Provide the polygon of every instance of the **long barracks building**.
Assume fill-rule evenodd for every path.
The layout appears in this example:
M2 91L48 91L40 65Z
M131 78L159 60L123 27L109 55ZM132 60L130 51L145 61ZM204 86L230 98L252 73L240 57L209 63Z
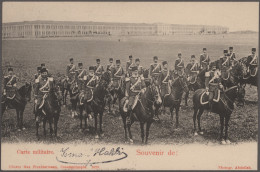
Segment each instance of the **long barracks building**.
M94 22L81 22L59 21L26 21L22 22L2 23L2 38L34 38L57 37L82 37L94 35L164 35L187 34L221 34L228 33L229 29L226 27L219 26L201 25L188 25L168 24L164 24L158 23L154 24L136 23L116 23Z

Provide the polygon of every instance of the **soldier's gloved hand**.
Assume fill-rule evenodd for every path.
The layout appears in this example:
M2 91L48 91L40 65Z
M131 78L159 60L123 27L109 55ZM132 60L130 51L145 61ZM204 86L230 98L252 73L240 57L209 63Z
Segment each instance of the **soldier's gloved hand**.
M6 90L4 90L3 93L3 95L6 95Z
M38 100L36 98L34 101L36 105L38 101Z

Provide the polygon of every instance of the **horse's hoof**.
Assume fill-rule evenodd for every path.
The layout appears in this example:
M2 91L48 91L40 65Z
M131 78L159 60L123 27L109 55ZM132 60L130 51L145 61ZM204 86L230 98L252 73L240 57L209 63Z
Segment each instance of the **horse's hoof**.
M25 126L24 128L23 126L22 130L26 130Z
M17 129L18 132L22 131L20 130L22 129Z
M205 133L202 131L200 131L199 134L202 135Z
M129 139L129 143L132 144L134 143L133 139Z
M231 141L227 139L226 142L226 144L231 144Z
M99 136L97 135L95 135L95 139L99 139Z
M194 136L197 136L199 134L196 132L194 132Z
M222 141L221 139L221 144L224 145L226 145L226 141L223 139Z

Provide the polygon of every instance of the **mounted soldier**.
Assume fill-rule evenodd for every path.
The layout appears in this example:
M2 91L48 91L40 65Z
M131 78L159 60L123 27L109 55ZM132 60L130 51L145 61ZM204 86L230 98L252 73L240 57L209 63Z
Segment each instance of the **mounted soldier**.
M172 78L171 72L168 68L168 64L167 61L163 61L162 63L163 67L162 71L159 76L159 83L158 83L161 89L161 95L163 101L166 95L170 95L171 88Z
M131 72L132 70L130 69L134 66L132 54L131 56L130 54L129 59L126 63L126 73L127 77L130 77L132 75Z
M128 125L129 124L131 123L130 117L132 113L132 111L137 103L138 99L139 99L140 93L144 93L146 88L145 82L143 77L138 76L138 70L137 66L133 66L135 67L132 67L132 75L131 77L126 79L126 89L125 96L126 96L128 100L126 103L128 102L128 105L127 118L126 120Z
M233 67L236 60L236 56L234 51L233 53L233 47L229 47L229 54L228 54L230 61L230 62Z
M99 78L95 74L94 70L95 70L94 66L90 66L89 69L89 74L85 76L84 77L84 81L82 90L83 90L84 95L83 97L85 101L90 102L93 100L93 89L97 86ZM82 101L81 102L82 104Z
M95 75L99 77L99 79L104 72L104 69L102 65L100 63L100 59L96 59L97 66L96 64L95 69Z
M209 55L207 53L207 49L205 48L203 48L203 52L200 56L200 69L205 70L203 69L209 70L209 66L210 60Z
M230 59L228 55L228 50L224 50L224 56L220 58L219 63L218 65L221 72L221 75L223 79L227 79L229 77L230 73L230 69L232 68L231 65Z
M138 70L138 75L142 77L143 77L144 70L142 66L140 64L140 60L141 59L137 58L135 60L135 66L137 66Z
M216 68L216 64L214 63L212 67L211 71L205 73L205 78L206 94L209 95L209 111L207 112L211 112L212 108L212 105L213 101L216 102L218 102L220 97L220 90L223 89L223 85L221 83L221 73Z
M7 98L8 99L13 99L15 97L17 89L17 78L13 71L13 68L9 67L8 70L8 75L6 76L4 76L4 82L3 89L4 87L3 94L3 100L1 101L5 102Z
M195 55L191 55L191 59L190 63L187 64L186 68L187 80L192 84L193 84L197 81L197 77L199 73L199 65L197 61L196 62L196 58Z
M67 79L66 79L68 82L70 84L75 81L76 71L76 66L74 64L74 59L72 58L70 58L70 64L67 65L66 74L67 78L66 76Z
M40 76L42 67L37 67L37 72L34 76L36 80L39 76Z
M54 82L52 77L48 77L48 72L46 68L42 68L41 70L41 74L35 81L34 95L35 99L35 110L36 122L38 122L40 117L39 114L38 116L40 110L42 110L42 113L46 115L46 113L41 109L44 104L44 102L48 94L53 87L53 82Z
M251 75L249 76L256 76L258 68L258 56L256 54L256 48L252 48L252 54L248 56L246 63L247 68L247 72Z
M124 76L124 71L122 65L121 67L121 63L120 60L116 60L116 67L112 69L112 76L111 80L112 84L112 87L117 90L120 88L122 80Z
M174 78L177 78L179 76L183 76L184 72L184 60L182 58L182 54L180 53L178 53L178 58L175 62L175 67Z
M83 63L78 63L79 70L78 68L76 71L76 80L77 86L80 92L81 89L82 90L84 82L84 76L86 76L86 71L83 67Z
M158 81L159 74L161 73L161 66L158 62L158 58L159 57L155 56L153 58L154 63L150 65L150 71L149 71L152 81L152 82L157 81Z

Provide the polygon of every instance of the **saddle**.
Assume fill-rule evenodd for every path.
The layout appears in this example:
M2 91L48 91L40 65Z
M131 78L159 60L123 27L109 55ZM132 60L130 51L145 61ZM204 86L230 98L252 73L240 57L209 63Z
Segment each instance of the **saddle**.
M123 101L124 103L123 109L125 113L126 112L128 111L129 101L125 98L127 97L123 98L126 100ZM133 110L135 107L139 99L139 95L136 95L133 103L131 109Z
M200 99L200 104L205 105L203 104L208 104L209 102L209 95L206 94L206 91L205 91L201 94ZM214 102L219 102L220 98L220 91L218 88L217 94L214 94L213 99ZM210 92L209 94L211 94Z
M226 70L222 70L221 73L222 79L227 80L229 79L230 73L230 69L224 69Z
M41 103L40 101L38 109L41 109L43 106L45 102L46 97L47 99L48 94L44 94L44 95L41 99Z
M16 94L16 90L14 89L9 89L11 90L6 90L6 97L7 99L11 99L11 100L15 98Z
M191 84L195 84L197 81L197 75L193 75L189 77L189 83Z
M86 89L83 95L83 99L81 95L80 100L82 99L87 101L88 102L92 101L93 99L93 89L91 88L86 88Z
M253 77L257 75L258 67L259 66L251 66L250 68L249 66L249 70L250 76L252 76Z

